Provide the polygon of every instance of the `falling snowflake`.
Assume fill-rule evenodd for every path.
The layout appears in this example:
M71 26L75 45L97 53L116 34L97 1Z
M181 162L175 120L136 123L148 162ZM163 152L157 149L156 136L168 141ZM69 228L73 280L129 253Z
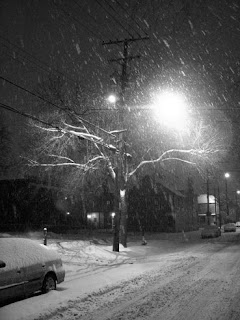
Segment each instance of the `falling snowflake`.
M76 44L76 49L78 54L82 53L81 52L79 45L80 44Z
M188 22L193 33L194 30L192 22L189 20L188 21Z
M169 43L165 40L163 40L163 41L166 46L166 47L170 48L170 47Z

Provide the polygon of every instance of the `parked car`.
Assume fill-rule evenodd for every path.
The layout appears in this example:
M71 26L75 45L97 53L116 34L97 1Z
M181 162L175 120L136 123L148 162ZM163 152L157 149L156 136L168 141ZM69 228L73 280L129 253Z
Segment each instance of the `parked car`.
M225 225L224 226L224 232L236 232L236 227L235 223L229 223Z
M0 305L3 305L12 300L30 295L38 291L42 291L43 294L56 289L56 283L60 283L64 281L65 275L65 271L62 264L62 260L56 252L41 244L29 239L17 238L0 238Z
M210 238L217 237L221 236L221 232L220 228L215 225L209 225L205 226L201 232L201 238Z
M239 221L237 222L236 223L236 227L240 227L240 221Z

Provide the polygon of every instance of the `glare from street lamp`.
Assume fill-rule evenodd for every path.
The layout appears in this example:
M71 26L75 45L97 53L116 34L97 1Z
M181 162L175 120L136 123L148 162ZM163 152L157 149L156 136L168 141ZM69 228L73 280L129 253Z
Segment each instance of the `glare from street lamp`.
M230 174L229 173L225 173L224 177L225 175L225 178L229 178L230 176Z
M154 97L154 103L152 107L155 115L159 120L168 126L172 127L176 129L181 130L186 129L187 122L188 118L187 113L187 106L184 98L181 94L173 92L164 92Z
M116 103L117 99L118 98L114 95L112 94L108 96L107 99L110 103Z

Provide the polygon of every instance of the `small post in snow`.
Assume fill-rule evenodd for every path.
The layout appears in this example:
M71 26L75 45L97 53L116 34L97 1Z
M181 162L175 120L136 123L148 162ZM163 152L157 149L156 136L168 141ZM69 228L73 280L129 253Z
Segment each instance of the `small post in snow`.
M46 227L42 230L44 230L44 240L43 238L44 241L44 245L48 246L47 245L47 228Z
M183 240L187 242L188 240L188 238L187 238L185 233L183 229L182 232Z
M147 243L146 239L145 238L145 231L143 227L142 229L142 245L146 245Z

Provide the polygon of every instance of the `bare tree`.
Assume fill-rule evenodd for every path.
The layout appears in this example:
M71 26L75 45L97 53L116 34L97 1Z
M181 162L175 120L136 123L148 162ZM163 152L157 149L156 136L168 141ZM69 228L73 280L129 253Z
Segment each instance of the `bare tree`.
M185 148L181 145L171 148L171 144L166 142L160 149L159 144L155 144L156 138L154 135L143 142L148 145L148 149L152 149L145 156L141 155L142 149L132 149L131 143L136 146L135 141L128 141L124 143L118 136L123 132L120 130L106 130L92 124L75 114L71 121L61 113L53 116L54 121L48 118L48 125L37 124L33 123L35 132L41 138L40 142L33 155L28 160L30 166L44 168L48 170L51 168L55 169L60 169L63 175L66 171L76 185L81 185L84 191L84 182L89 175L93 179L102 179L108 176L115 188L115 199L117 204L121 202L121 243L127 247L127 232L126 228L127 212L126 194L129 186L140 177L152 170L160 171L163 170L163 163L169 166L174 163L180 163L193 166L200 172L207 166L212 166L219 160L221 155L225 152L226 139L222 137L217 128L200 125L192 132L190 140ZM131 155L126 150L131 147ZM107 122L106 127L112 126ZM152 143L151 148L148 143Z

